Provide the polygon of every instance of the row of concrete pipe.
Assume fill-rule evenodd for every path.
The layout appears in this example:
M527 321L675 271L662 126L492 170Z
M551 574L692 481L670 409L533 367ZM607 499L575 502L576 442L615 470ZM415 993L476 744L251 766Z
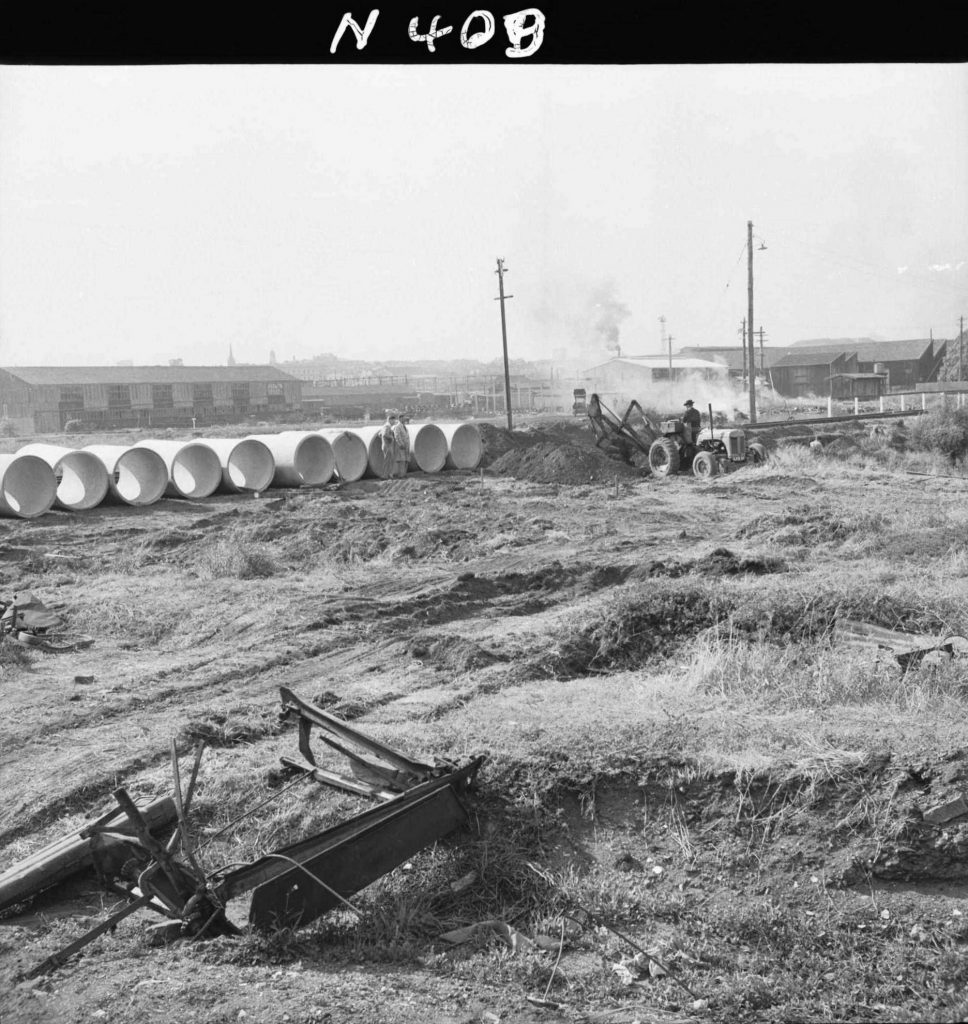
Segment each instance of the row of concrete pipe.
M387 478L390 468L383 454L379 426L366 427L336 427L313 431L285 431L275 434L258 434L239 439L143 440L134 445L92 445L79 449L39 443L25 445L14 454L0 454L0 516L34 518L56 507L73 511L88 510L106 500L136 506L150 505L163 497L203 499L219 490L230 493L259 492L275 487L322 486L335 476L345 483L366 477ZM428 423L409 425L411 447L410 468L429 473L450 469L474 469L480 464L484 448L475 423Z

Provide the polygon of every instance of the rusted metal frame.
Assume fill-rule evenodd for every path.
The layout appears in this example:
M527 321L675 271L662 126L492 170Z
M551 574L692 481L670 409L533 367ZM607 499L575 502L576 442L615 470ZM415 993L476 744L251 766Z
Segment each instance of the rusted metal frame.
M150 903L151 897L144 894L133 902L115 912L102 922L68 945L45 959L20 976L25 980L50 972L62 965L73 955L104 933L114 928L121 920Z
M390 815L378 818L362 829L304 859L298 859L289 871L259 886L253 894L249 915L250 923L259 928L302 927L339 905L343 900L364 888L426 847L467 822L467 813L453 789L443 785Z
M137 807L123 788L118 788L113 795L131 822L142 845L158 865L176 892L180 892L184 889L186 869L175 865L169 850L152 836Z
M422 784L390 800L330 829L283 848L278 851L308 865L309 859L364 832L373 825L406 811L429 794L449 787L455 794L462 792L479 768L484 758L477 758L462 768ZM214 887L214 895L222 903L294 870L290 865L265 857L230 872Z
M624 414L621 418L601 402L599 403L603 411L601 422L606 425L611 433L631 443L643 453L647 455L650 447L628 424L628 419L634 408L638 408L644 419L648 422L646 415L637 401L633 400Z
M328 732L333 733L344 740L360 747L415 778L422 779L432 776L435 771L434 767L411 759L390 747L359 732L337 718L301 698L286 687L280 687L280 694L283 705L283 714L297 714L301 719L319 727L324 733Z
M342 754L354 764L359 766L366 772L380 779L388 786L399 792L408 788L416 782L423 780L424 776L416 777L410 773L374 763L346 747L325 733L321 733L319 738L330 747ZM298 749L309 764L315 767L316 763L310 742L313 724L308 718L299 717L299 732Z
M367 783L363 781L338 774L308 763L299 761L293 758L283 756L280 760L286 767L307 773L322 784L359 795L366 796L386 801L394 798L398 795L396 791Z

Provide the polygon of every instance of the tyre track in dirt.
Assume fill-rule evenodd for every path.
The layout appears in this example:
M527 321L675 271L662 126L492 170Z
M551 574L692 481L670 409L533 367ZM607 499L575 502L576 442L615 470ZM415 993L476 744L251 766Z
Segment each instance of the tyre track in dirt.
M259 656L247 659L242 652L227 660L216 636L212 652L167 664L140 678L134 691L127 682L101 693L98 705L87 710L48 712L39 725L25 733L21 726L3 738L0 772L19 775L18 798L0 808L0 842L5 844L98 794L104 795L117 781L165 761L170 740L189 717L200 716L230 694L233 708L257 715L274 707L277 685L312 678L330 683L332 674L390 654L402 635L429 624L436 628L483 615L493 619L526 615L574 600L576 590L599 590L604 578L608 584L623 582L634 566L603 567L590 565L563 567L556 558L535 569L535 558L510 557L489 562L509 571L481 577L471 571L432 574L423 580L382 581L382 598L364 598L352 592L317 603L311 611L317 622L327 615L342 617L319 642L305 643L306 623L282 629L268 648L260 634L248 640L248 649ZM407 696L391 692L379 700L368 700L366 710ZM59 781L56 794L50 793L49 778L54 763ZM156 685L174 677L180 681L160 688ZM410 676L407 693L412 693L417 681ZM425 685L438 686L440 680L433 675ZM102 652L108 659L118 652Z

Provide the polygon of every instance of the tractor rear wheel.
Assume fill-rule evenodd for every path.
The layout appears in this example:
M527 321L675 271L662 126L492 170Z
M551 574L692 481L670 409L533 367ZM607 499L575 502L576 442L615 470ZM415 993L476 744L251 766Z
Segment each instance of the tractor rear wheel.
M719 474L719 464L717 459L711 452L701 451L694 456L692 467L693 474L700 479L709 479Z
M749 445L748 450L751 460L754 465L759 465L767 462L767 450L761 443L755 442Z
M679 450L674 441L669 438L660 438L651 445L649 452L649 464L653 474L660 476L675 475L680 469L680 457Z

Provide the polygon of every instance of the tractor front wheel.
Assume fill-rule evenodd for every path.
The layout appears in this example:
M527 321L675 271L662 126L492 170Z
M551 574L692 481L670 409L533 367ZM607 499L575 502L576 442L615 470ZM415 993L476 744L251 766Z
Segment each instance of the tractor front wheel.
M660 438L651 445L649 452L649 465L654 475L661 476L675 475L679 470L680 464L680 457L679 450L674 441L669 438Z
M717 459L711 452L701 451L694 456L692 467L693 474L700 479L709 479L719 474L719 464Z
M759 465L767 462L767 450L763 444L755 442L749 445L748 449L753 465Z

